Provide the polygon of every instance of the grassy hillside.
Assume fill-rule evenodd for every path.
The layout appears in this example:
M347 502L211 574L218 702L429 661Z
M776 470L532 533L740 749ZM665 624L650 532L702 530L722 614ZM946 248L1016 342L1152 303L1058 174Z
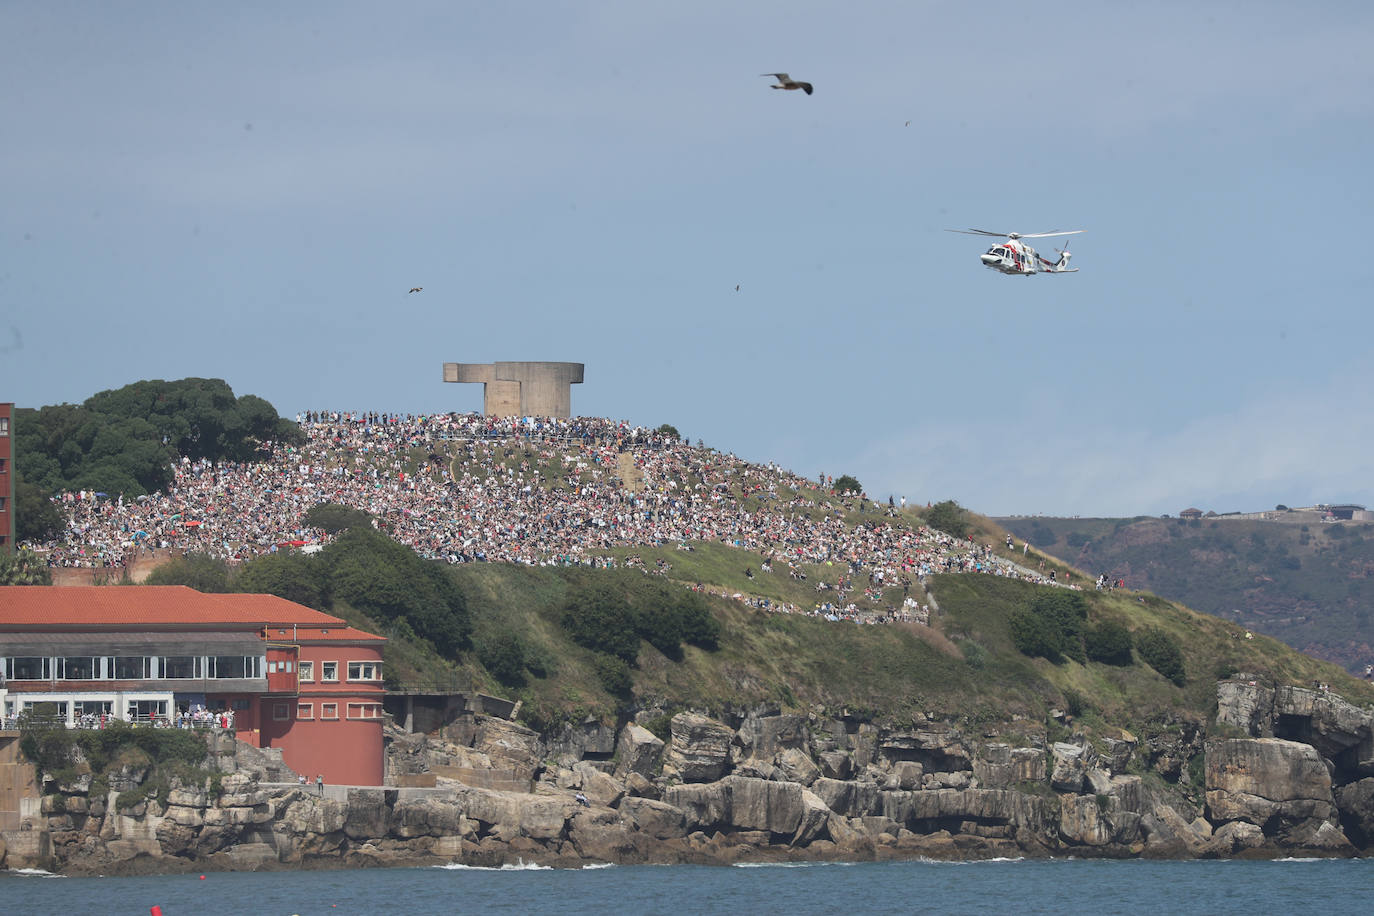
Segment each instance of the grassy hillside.
M452 569L473 615L476 642L499 630L517 633L537 668L516 685L502 685L480 665L473 650L445 663L418 640L394 633L387 654L391 682L450 680L459 685L523 699L522 718L536 727L592 717L611 721L629 707L673 711L689 707L723 713L764 703L793 711L851 711L902 723L921 713L1007 727L1019 719L1028 731L1042 729L1049 708L1074 709L1086 718L1136 730L1172 716L1204 719L1215 706L1215 679L1244 670L1281 683L1324 681L1356 702L1374 703L1374 687L1267 637L1244 638L1244 628L1144 593L1086 593L1090 622L1117 621L1133 631L1152 626L1172 634L1183 649L1187 679L1179 687L1139 660L1125 667L1026 657L1013 646L1007 617L1045 587L988 575L946 574L933 577L930 586L942 609L929 627L912 624L857 625L798 614L768 613L728 597L710 596L707 600L723 631L716 651L687 646L677 661L642 643L633 676L633 695L611 695L601 684L595 666L596 654L573 643L559 622L562 608L578 585L592 578L631 598L651 586L687 587L684 582L634 570L591 570L472 563ZM727 579L746 553L719 545L701 545L671 572L718 570ZM788 576L757 576L755 592L772 591L785 600L794 584Z
M1192 520L1137 517L1133 519L1000 518L1003 527L1036 546L1057 554L1090 572L1125 578L1129 586L1148 590L1272 636L1300 650L1360 672L1374 660L1374 524L1271 521L1225 518Z

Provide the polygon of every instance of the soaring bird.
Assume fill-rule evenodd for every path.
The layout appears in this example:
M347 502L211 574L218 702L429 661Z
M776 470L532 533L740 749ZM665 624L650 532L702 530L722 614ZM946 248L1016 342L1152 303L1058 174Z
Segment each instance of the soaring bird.
M775 89L792 90L801 89L808 95L813 94L813 87L811 83L793 80L787 73L768 73L760 75L774 77L778 80L777 84L770 86Z
M424 288L418 287L414 287L409 290L409 294L420 292Z

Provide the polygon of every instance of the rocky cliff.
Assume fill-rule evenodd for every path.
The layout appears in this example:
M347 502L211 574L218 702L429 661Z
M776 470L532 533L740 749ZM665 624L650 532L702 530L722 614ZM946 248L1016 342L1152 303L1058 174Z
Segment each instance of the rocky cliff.
M697 712L643 718L616 729L595 721L545 736L504 719L467 713L432 735L389 734L389 788L301 787L285 776L280 760L222 737L212 739L207 759L222 775L196 787L176 784L158 793L131 793L146 773L112 773L107 795L91 797L89 776L64 784L46 783L41 803L3 837L2 864L82 873L439 863L731 862L741 860L1084 855L1105 856L1361 855L1374 843L1374 715L1324 691L1269 685L1242 674L1218 685L1218 716L1209 733L1199 723L1176 721L1141 739L1126 732L1084 734L1062 714L1047 723L1013 722L999 732L922 717L897 726L846 716L751 709L714 718ZM667 722L665 741L643 726ZM136 804L120 809L117 800L141 795Z

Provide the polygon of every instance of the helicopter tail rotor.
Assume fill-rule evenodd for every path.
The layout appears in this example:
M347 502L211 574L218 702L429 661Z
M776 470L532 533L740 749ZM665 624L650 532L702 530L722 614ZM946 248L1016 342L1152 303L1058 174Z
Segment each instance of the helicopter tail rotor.
M1062 271L1067 271L1069 268L1069 264L1072 254L1069 250L1067 241L1064 248L1058 248L1054 249L1061 255L1054 266L1055 270Z

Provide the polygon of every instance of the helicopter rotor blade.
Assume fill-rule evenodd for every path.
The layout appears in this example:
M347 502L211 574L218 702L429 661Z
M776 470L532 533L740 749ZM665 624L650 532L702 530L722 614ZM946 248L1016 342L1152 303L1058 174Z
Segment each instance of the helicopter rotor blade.
M1004 238L1012 234L1001 232L993 232L985 230L975 229L962 230L956 229L947 229L947 231L964 234L969 234L999 238Z
M1020 234L1020 238L1039 238L1061 236L1076 234L1081 234L1087 230L1072 230L1070 231L1055 231L1042 233L1026 234Z

